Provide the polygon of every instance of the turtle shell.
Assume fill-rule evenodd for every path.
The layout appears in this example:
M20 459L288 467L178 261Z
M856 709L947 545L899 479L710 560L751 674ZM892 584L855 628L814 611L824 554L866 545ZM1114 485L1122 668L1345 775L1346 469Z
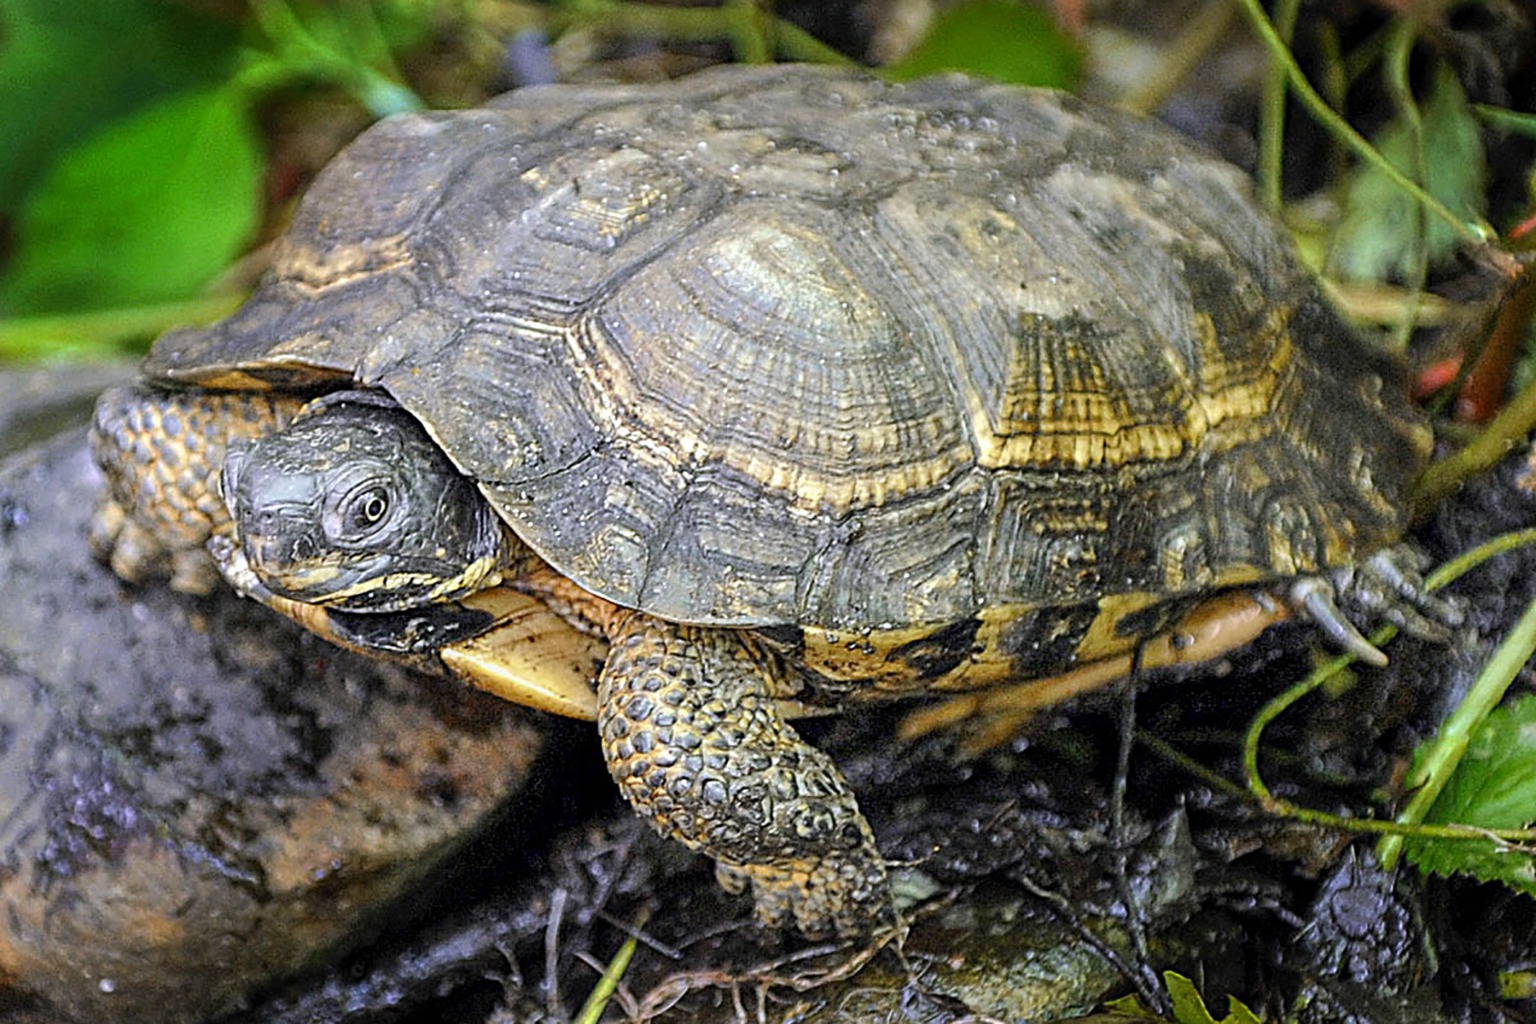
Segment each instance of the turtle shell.
M1327 312L1237 171L1157 125L1060 95L947 77L893 87L847 70L726 67L667 84L551 86L518 90L481 109L403 116L374 126L327 168L300 206L270 276L244 308L216 327L162 337L146 364L152 377L213 387L378 387L415 415L528 544L586 590L671 620L722 625L794 624L865 630L959 621L986 609L1092 603L1116 595L1162 597L1341 565L1401 534L1405 488L1426 453L1428 434L1403 401L1403 374Z

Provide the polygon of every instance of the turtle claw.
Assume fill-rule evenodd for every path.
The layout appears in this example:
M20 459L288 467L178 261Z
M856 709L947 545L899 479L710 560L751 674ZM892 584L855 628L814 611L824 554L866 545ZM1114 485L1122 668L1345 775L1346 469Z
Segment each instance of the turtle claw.
M1429 563L1428 556L1405 543L1380 550L1356 567L1347 586L1353 599L1366 611L1418 638L1443 643L1451 639L1452 630L1464 621L1464 610L1458 602L1429 592L1422 575Z
M1421 552L1404 543L1383 549L1358 564L1336 570L1327 577L1304 577L1291 586L1290 603L1300 610L1340 648L1375 666L1386 665L1387 657L1359 631L1355 623L1390 624L1419 639L1437 643L1449 643L1454 628L1463 622L1463 612L1458 603L1430 593L1421 575L1427 560ZM1343 603L1350 611L1340 610Z
M1436 643L1450 642L1453 630L1464 621L1463 609L1458 603L1430 592L1421 575L1428 564L1427 555L1406 544L1398 544L1377 552L1355 566L1336 572L1334 582L1337 592L1354 610L1356 619L1391 624L1414 637Z
M1303 610L1309 619L1338 647L1368 664L1381 667L1388 663L1388 657L1364 636L1338 607L1333 583L1322 577L1305 577L1295 582L1290 591L1290 600L1293 605Z
M232 534L233 530L221 530L213 534L205 543L208 555L226 582L242 596L266 604L271 604L272 593L259 579L250 565L241 546Z
M769 931L778 931L792 924L808 939L852 938L899 927L900 920L892 904L883 862L872 863L860 850L847 856L832 852L813 861L788 865L716 863L716 880L726 892L737 896L750 890L754 903L754 917Z

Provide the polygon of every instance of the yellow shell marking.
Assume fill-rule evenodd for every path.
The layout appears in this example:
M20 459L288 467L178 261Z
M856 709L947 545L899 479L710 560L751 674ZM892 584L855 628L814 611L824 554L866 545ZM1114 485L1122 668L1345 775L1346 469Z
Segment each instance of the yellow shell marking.
M1273 429L1267 420L1294 355L1287 327L1289 310L1275 310L1264 328L1270 357L1249 376L1228 380L1233 361L1218 350L1215 329L1208 315L1199 313L1195 327L1203 351L1200 363L1206 378L1192 383L1193 397L1181 416L1158 422L1135 422L1130 409L1109 389L1091 355L1069 340L1061 357L1039 363L1040 380L1018 371L1011 375L1000 418L995 421L979 395L965 393L979 464L991 469L1037 467L1085 469L1095 466L1167 461L1200 446L1209 434L1219 432L1224 440L1221 449L1261 436ZM1084 376L1066 386L1055 376L1065 367Z

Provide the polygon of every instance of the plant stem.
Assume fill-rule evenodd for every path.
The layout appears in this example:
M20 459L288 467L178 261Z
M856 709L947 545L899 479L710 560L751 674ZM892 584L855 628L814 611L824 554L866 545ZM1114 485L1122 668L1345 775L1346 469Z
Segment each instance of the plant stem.
M1332 131L1360 158L1373 166L1433 215L1447 224L1458 238L1472 246L1485 247L1497 234L1482 221L1468 222L1459 217L1413 182L1388 161L1317 93L1256 0L1238 0L1256 31L1269 49L1272 58L1282 66L1298 99L1310 113Z
M1536 649L1536 600L1532 600L1483 669L1471 690L1437 731L1435 741L1407 781L1408 787L1417 789L1396 820L1401 825L1421 824L1464 756L1474 735ZM1388 835L1378 843L1378 860L1387 871L1392 869L1401 853L1402 836Z
M1261 105L1258 172L1261 196L1269 210L1280 211L1282 199L1282 175L1286 88L1286 67L1272 56L1264 78ZM1276 30L1288 53L1301 0L1280 0L1276 8Z

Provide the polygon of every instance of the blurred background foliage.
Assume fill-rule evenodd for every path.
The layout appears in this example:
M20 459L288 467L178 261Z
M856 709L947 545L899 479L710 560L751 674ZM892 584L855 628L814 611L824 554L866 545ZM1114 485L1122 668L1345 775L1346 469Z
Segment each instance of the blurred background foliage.
M287 91L340 90L372 118L422 106L392 61L431 32L437 4L417 1L299 5L278 1L225 6L168 3L157 0L90 0L72 5L43 0L4 0L0 31L0 75L8 98L0 113L0 213L6 241L0 272L0 315L12 323L2 353L11 357L99 351L149 334L173 320L206 318L230 308L230 293L208 297L204 290L263 234L263 220L275 211L273 151L260 117L264 104Z
M88 0L0 0L0 360L134 351L165 326L214 318L231 309L261 268L261 245L279 232L292 200L327 157L372 119L415 108L466 106L508 87L552 77L669 75L716 59L859 61L896 80L957 68L1007 81L1075 88L1165 117L1259 171L1267 193L1292 199L1292 221L1313 265L1344 281L1423 291L1430 272L1466 249L1467 233L1432 215L1379 168L1361 160L1286 101L1249 24L1270 17L1298 46L1325 101L1375 137L1394 168L1425 185L1459 222L1478 226L1490 213L1505 230L1530 214L1530 113L1530 17L1506 1L1382 0L1315 8L1284 0L1261 14L1256 0L1125 2L1080 0L796 0L669 4L590 0ZM1376 295L1368 288L1358 293L1356 315L1400 328L1436 313L1435 301L1362 305ZM1258 123L1259 151L1229 144ZM1490 170L1489 139L1501 162Z

